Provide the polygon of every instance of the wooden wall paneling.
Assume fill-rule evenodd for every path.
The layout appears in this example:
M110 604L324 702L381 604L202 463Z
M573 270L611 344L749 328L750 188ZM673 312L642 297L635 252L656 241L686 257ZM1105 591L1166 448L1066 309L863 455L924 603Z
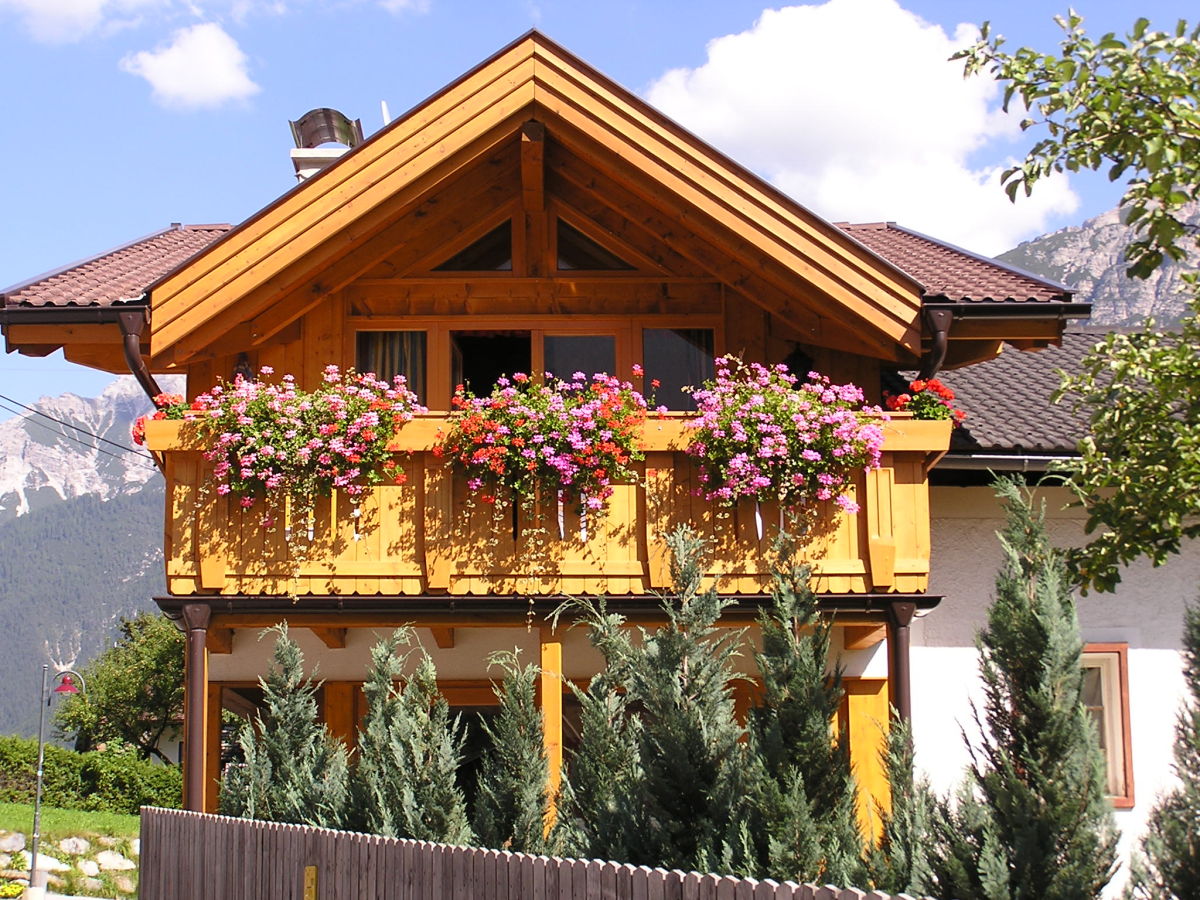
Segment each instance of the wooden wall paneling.
M451 507L451 481L449 467L431 454L424 454L424 521L425 577L428 587L432 590L447 589L450 585L452 550L449 541L449 529L454 517L454 511Z
M645 506L646 514L643 540L646 546L647 572L648 586L655 588L664 588L670 585L670 557L664 539L669 530L675 511L675 482L674 455L670 452L650 451L645 454L645 483L646 487Z
M340 681L326 681L323 686L322 705L322 715L325 723L332 735L342 741L349 750L356 746L356 729L358 724L355 718L355 695L361 689L357 683Z
M895 494L895 469L886 464L866 473L861 489L862 493L861 502L862 510L858 517L860 522L865 525L867 552L870 570L870 582L875 590L888 590L894 588L896 575L897 541L894 528L893 501Z
M196 552L195 510L198 497L198 454L190 452L167 454L166 476L169 492L166 544L168 576L197 578L199 573Z

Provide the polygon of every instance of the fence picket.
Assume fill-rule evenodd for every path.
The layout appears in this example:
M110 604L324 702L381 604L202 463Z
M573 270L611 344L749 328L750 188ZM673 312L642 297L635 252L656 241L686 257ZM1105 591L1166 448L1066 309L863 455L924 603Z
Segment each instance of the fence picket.
M876 891L750 879L625 865L607 861L563 859L368 835L305 826L239 819L147 807L141 813L140 895L146 900L203 900L216 896L228 900L256 900L261 897L302 900L306 866L317 866L319 895L323 900L361 897L370 900L665 900L915 900L907 895L890 895Z

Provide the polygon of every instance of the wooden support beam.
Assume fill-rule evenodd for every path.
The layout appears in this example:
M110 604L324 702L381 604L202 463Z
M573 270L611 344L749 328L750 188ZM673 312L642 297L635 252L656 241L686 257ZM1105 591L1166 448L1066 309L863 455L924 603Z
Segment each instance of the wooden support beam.
M549 766L548 789L549 803L546 815L546 832L552 828L556 817L556 806L562 778L563 744L562 718L563 662L561 636L549 627L542 627L540 634L540 693L544 727L544 747Z
M437 647L441 649L452 649L455 645L455 635L454 628L450 627L435 627L430 628L433 637Z
M886 625L880 624L878 625L848 625L843 628L843 649L848 650L865 650L875 646L886 638Z
M218 801L221 776L221 714L223 703L221 685L209 684L205 726L206 730L205 745L205 785L204 808L207 813L216 813L218 809Z
M522 126L520 141L520 171L522 216L524 225L520 240L514 240L514 248L523 247L523 265L525 274L533 276L548 275L554 268L550 255L549 216L546 208L545 187L545 127L539 122L530 120Z
M343 627L310 627L311 632L316 636L330 649L345 649L347 640L347 628Z
M355 732L357 725L355 710L355 692L359 689L357 683L327 681L323 686L322 701L324 722L332 735L343 742L348 749L355 747Z
M222 654L232 654L233 636L234 632L232 628L209 628L207 636L207 649L209 653Z

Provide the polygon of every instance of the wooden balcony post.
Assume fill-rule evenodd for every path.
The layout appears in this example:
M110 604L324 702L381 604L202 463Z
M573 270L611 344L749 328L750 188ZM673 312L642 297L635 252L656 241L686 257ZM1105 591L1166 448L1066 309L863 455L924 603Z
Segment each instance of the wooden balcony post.
M563 683L562 646L561 637L550 626L543 626L540 635L540 689L544 734L544 747L548 762L548 783L549 803L546 819L547 831L555 822L557 798L561 783L563 753L562 734L562 701Z
M199 812L206 812L206 746L208 710L207 632L212 612L207 604L185 604L181 611L186 638L185 662L184 739L185 748L184 765L184 804L186 809Z

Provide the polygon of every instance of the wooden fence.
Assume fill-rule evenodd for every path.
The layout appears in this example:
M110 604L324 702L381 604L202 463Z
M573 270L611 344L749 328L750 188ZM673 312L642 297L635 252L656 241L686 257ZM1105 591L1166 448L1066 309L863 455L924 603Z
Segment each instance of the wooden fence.
M145 900L319 900L555 900L847 900L893 900L888 894L856 890L662 870L600 861L563 859L445 845L294 825L255 821L176 810L144 808L141 814L140 899ZM912 900L898 894L895 900Z

